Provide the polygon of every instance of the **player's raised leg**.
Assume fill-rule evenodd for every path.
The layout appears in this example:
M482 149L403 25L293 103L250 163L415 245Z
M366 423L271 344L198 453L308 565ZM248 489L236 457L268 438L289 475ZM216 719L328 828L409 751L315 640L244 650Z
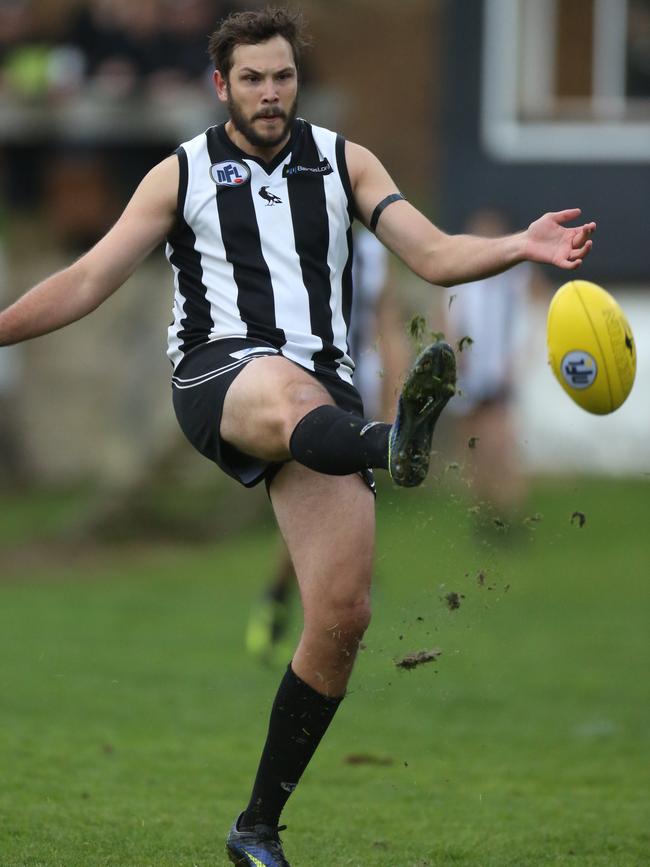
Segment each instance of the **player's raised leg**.
M308 413L316 408L335 403L328 392L317 380L295 364L279 356L270 356L252 359L240 372L230 386L224 401L220 429L221 437L243 453L269 461L282 461L291 459L289 444L292 432L300 420Z
M271 713L268 734L248 807L230 832L226 846L233 863L287 865L277 834L280 814L328 727L344 695L360 642L370 619L370 591L374 545L374 495L359 475L340 477L321 475L293 462L282 469L270 488L275 514L294 563L304 610L304 627L299 645L280 685ZM245 860L246 853L259 860Z
M436 342L424 350L407 376L399 401L396 420L393 425L370 421L336 406L325 388L306 372L281 357L256 358L239 374L230 387L224 403L220 432L223 439L244 453L270 461L294 460L317 472L332 475L348 475L369 468L388 469L394 481L401 486L416 486L424 480L428 469L433 431L440 414L455 391L456 371L454 354L448 343Z
M224 402L220 430L222 439L246 454L269 461L281 461L293 459L318 472L336 475L348 475L367 468L387 468L389 424L370 423L359 415L336 406L327 389L309 373L283 358L274 356L254 359L247 364L230 386Z

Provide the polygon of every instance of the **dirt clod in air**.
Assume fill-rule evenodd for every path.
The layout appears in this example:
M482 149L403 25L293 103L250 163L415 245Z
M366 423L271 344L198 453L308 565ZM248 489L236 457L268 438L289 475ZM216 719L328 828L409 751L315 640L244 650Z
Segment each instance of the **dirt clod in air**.
M354 765L364 765L389 766L394 764L394 759L387 756L379 756L367 753L359 753L355 754L350 754L344 757L345 764Z
M572 525L577 523L578 527L581 528L585 525L586 521L586 516L584 512L578 511L574 511L572 515L570 520Z
M484 570L480 570L477 574L476 579L478 586L482 588L486 587L490 591L495 590L495 584L489 584L486 572Z
M447 605L450 610L456 610L460 607L461 603L461 599L465 598L464 594L460 594L456 592L449 592L445 597Z
M468 440L468 448L471 449L475 449L480 439L480 437L476 436L471 436Z
M442 650L435 648L428 650L423 650L408 654L395 663L396 667L407 670L411 670L428 662L437 660L442 655Z
M415 314L412 318L407 326L409 335L416 341L422 339L426 330L426 318L419 314Z

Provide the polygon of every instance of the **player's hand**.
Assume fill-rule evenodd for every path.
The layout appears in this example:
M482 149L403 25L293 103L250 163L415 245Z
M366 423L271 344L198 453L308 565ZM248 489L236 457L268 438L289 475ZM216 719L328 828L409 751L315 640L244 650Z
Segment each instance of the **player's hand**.
M531 224L526 232L526 256L527 260L556 265L561 268L570 270L578 268L592 247L591 234L596 230L596 223L592 222L576 227L567 227L562 224L580 217L581 209L569 209L564 211L547 213Z

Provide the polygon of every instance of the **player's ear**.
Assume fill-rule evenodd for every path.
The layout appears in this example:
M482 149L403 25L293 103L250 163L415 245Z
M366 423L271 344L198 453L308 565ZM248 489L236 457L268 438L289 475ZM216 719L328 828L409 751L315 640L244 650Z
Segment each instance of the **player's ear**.
M219 70L215 70L213 74L213 82L219 100L223 102L227 102L228 96L228 80L223 76Z

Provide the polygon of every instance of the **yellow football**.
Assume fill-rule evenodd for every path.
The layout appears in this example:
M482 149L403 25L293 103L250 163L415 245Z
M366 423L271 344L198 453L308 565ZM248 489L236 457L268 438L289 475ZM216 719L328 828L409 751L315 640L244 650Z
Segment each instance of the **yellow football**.
M636 372L636 351L632 331L620 306L610 294L598 285L584 280L572 280L558 289L550 304L547 323L547 342L550 365L560 385L575 402L588 412L601 415L611 413L621 406L631 392Z

